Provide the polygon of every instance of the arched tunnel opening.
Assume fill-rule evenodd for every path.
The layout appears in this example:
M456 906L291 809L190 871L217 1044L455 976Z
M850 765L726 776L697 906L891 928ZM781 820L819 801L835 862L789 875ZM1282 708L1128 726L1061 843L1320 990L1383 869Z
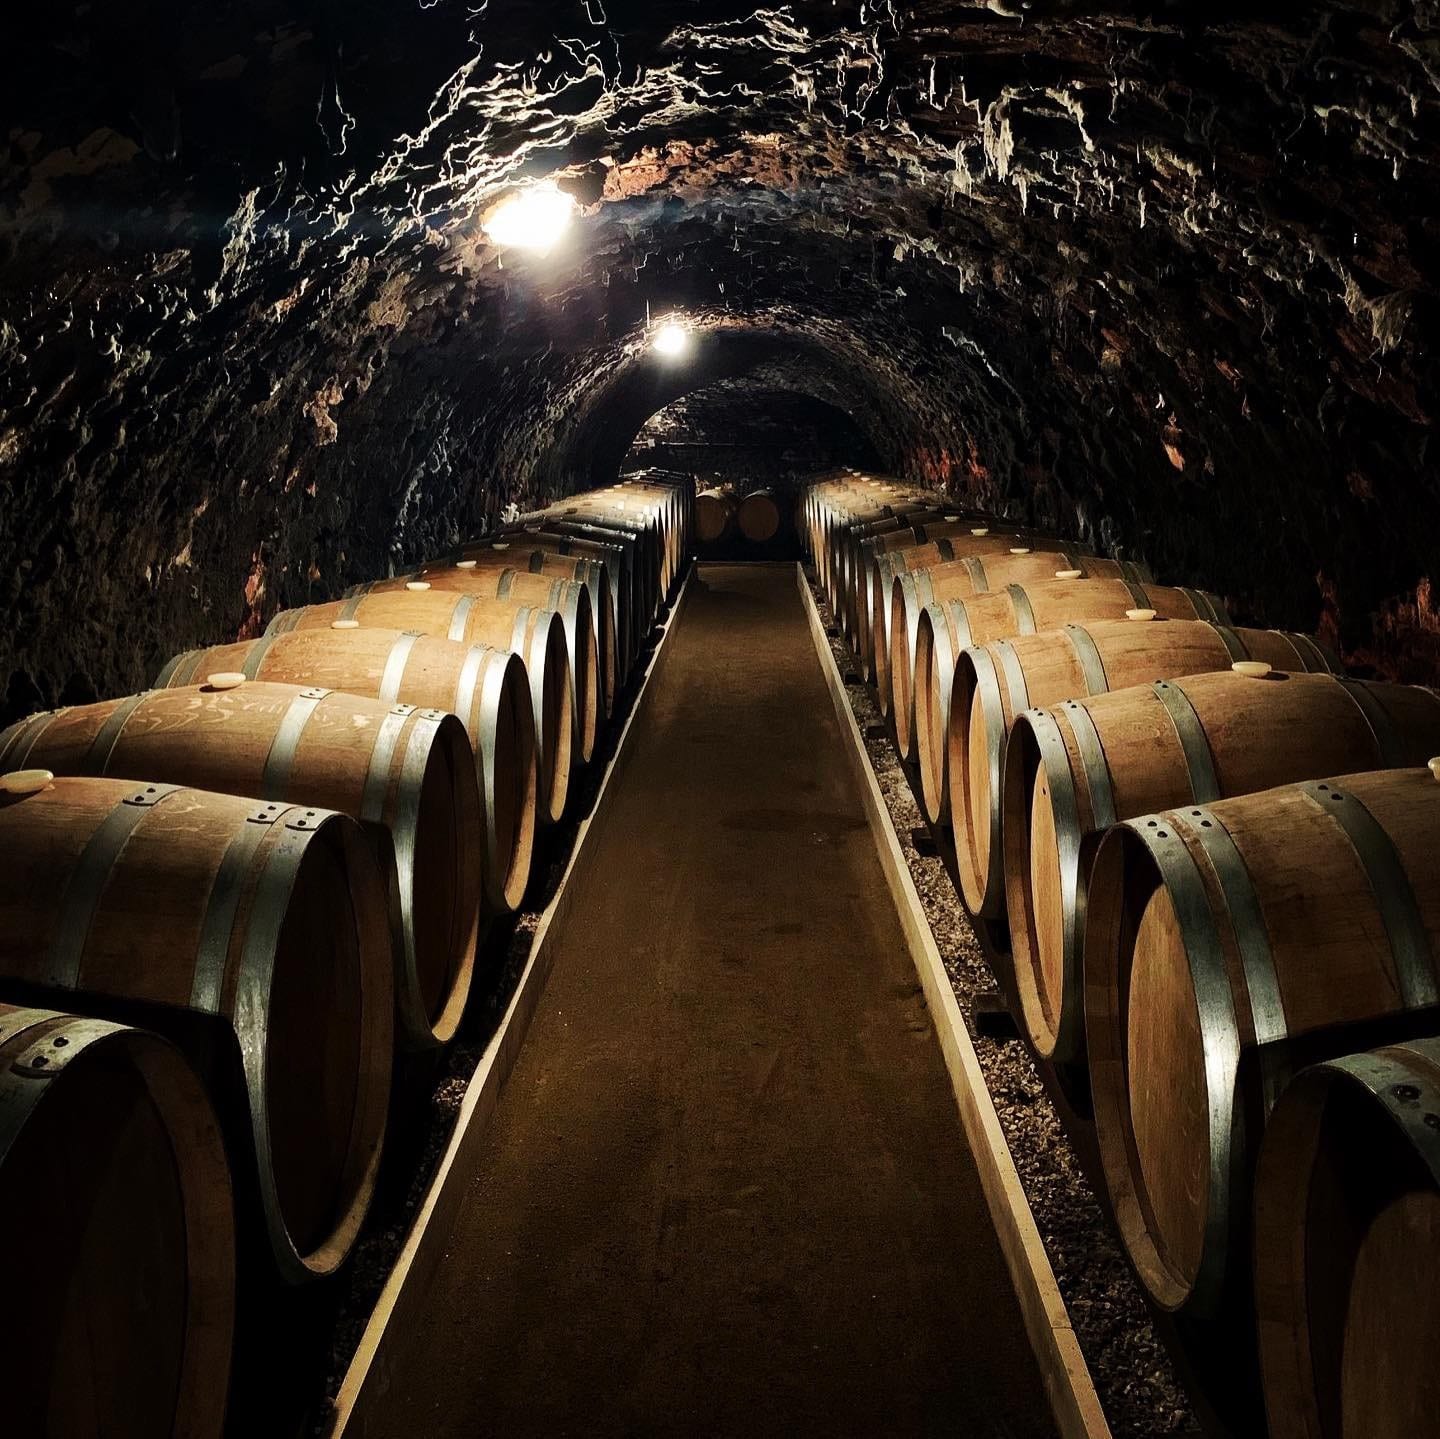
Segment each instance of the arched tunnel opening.
M1119 0L802 0L759 10L713 0L57 1L9 16L0 55L0 1162L0 1216L28 1313L0 1368L13 1427L51 1436L668 1433L1440 1438L1433 1350L1440 1290L1440 630L1435 338L1440 284L1440 13L1423 0L1302 0L1290 6Z

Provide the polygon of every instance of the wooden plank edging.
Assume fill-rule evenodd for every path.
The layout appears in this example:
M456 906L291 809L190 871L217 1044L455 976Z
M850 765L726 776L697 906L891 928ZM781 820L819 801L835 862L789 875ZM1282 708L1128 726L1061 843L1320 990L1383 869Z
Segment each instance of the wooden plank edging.
M570 858L555 895L542 913L524 969L502 1019L470 1079L446 1148L348 1367L325 1430L328 1439L375 1439L386 1430L373 1410L388 1392L393 1375L394 1350L410 1333L412 1318L423 1311L431 1281L442 1262L467 1182L476 1165L481 1142L538 1007L553 964L552 934L562 932L579 881L588 871L599 846L586 842L608 813L610 796L629 766L631 732L641 714L690 590L693 565L681 586L590 813L578 827Z
M1065 1439L1111 1439L1111 1433L1010 1152L973 1045L891 821L802 565L796 564L796 573L811 632L861 792L880 859L941 1046L963 1125L1020 1309L1045 1385L1057 1427Z

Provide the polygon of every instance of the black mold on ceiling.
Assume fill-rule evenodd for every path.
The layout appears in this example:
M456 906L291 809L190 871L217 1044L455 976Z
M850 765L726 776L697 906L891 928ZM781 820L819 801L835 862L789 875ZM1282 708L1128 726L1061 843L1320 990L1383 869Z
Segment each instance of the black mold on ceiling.
M181 645L257 632L272 610L444 547L500 510L610 477L649 418L694 390L782 394L840 409L878 464L1150 561L1158 576L1224 591L1238 616L1321 630L1362 669L1433 682L1440 676L1440 602L1433 592L1440 483L1432 450L1440 225L1440 3L1349 3L808 0L762 10L715 0L302 0L114 0L106 5L59 0L10 17L0 57L0 581L3 712L136 687ZM517 183L553 177L583 208L563 247L543 258L497 252L479 222ZM678 313L696 334L694 355L667 368L645 349L647 324Z

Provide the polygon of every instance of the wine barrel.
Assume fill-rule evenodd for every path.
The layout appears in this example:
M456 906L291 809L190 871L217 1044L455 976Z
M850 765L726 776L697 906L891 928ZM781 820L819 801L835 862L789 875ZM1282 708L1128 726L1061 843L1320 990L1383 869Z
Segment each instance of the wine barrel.
M616 484L575 496L581 500L592 497L626 511L654 514L664 538L672 585L690 541L690 518L693 490L693 477L683 481L665 481L637 476L627 476Z
M524 662L505 651L461 644L410 633L360 628L301 631L180 654L168 663L156 681L156 689L189 686L219 672L275 683L317 685L377 699L386 705L455 713L464 726L474 755L480 797L483 840L481 870L486 907L491 913L511 913L519 907L530 875L537 807L537 769L534 723Z
M7 1237L6 1280L14 1301L0 1360L6 1426L12 1434L61 1439L144 1439L171 1435L218 1439L223 1432L234 1324L235 1259L231 1183L215 1117L198 1079L179 1051L152 1033L54 1011L0 1005L0 1226Z
M468 645L504 649L524 660L531 698L542 814L551 823L559 822L566 808L572 767L573 704L568 651L563 621L555 611L514 601L409 589L400 593L371 594L279 612L265 631L268 638L306 629L326 629L353 621L362 628L378 628L420 634Z
M753 544L767 544L774 540L780 529L780 509L772 492L767 489L758 489L747 494L740 503L736 516L736 522L743 537Z
M1199 1319L1215 1316L1229 1294L1249 1289L1248 1219L1259 1121L1273 1104L1271 1057L1303 1044L1320 1061L1360 1025L1388 1043L1387 1025L1407 1028L1434 1016L1440 995L1440 885L1435 884L1435 856L1440 847L1440 791L1429 769L1407 769L1312 782L1129 820L1112 827L1101 843L1091 874L1085 953L1086 1026L1098 1147L1118 1229L1143 1285L1162 1308Z
M1063 556L1056 569L1081 568L1082 548L1073 545L1059 550L1056 538L986 517L947 516L939 521L895 530L867 539L862 545L854 598L859 628L860 653L867 663L869 677L874 678L877 616L885 636L882 662L888 663L890 599L895 575L964 559L1006 555L1009 550L1023 547L1033 554L1043 549ZM1051 572L1032 569L1009 577L1020 581L1052 577ZM1001 588L1004 582L996 580L988 588Z
M382 880L357 822L334 812L159 784L66 776L34 792L0 796L0 979L62 995L101 1018L133 1013L136 1005L150 1006L150 1026L177 1038L183 1009L214 1017L232 1030L243 1062L246 1113L232 1117L218 1098L233 1168L255 1177L251 1203L282 1281L296 1283L333 1273L348 1255L369 1205L382 1148L390 1087L394 999Z
M560 552L588 557L614 556L621 569L630 619L625 650L634 663L659 613L659 600L653 555L645 546L642 537L630 530L559 517L519 529L505 531L496 539L518 545L546 544L559 546Z
M925 503L915 505L883 506L878 513L866 512L835 530L832 539L834 553L831 603L846 638L858 653L862 640L860 629L860 608L856 596L860 585L863 548L867 541L884 534L945 522L953 513L945 508Z
M1200 804L1337 773L1418 766L1440 750L1440 695L1417 687L1359 681L1322 674L1245 675L1226 670L1152 682L1021 714L1005 751L1001 832L1016 993L1032 1044L1059 1065L1078 1065L1084 1056L1081 957L1089 862L1100 833L1117 820L1176 806Z
M606 491L592 491L573 497L544 511L546 519L571 519L622 530L635 535L641 541L641 552L651 573L657 607L671 591L679 559L677 533L665 508L647 499Z
M379 589L403 588L406 583L424 581L437 591L495 595L498 575L512 569L535 579L567 580L587 588L596 642L597 682L602 718L610 718L623 676L622 657L617 650L619 616L613 597L609 571L604 562L547 553L540 549L498 542L488 549L474 549L470 558L436 562L390 580L355 587L350 594ZM566 614L567 642L571 632L571 617Z
M699 492L695 499L695 531L698 542L705 545L714 544L726 538L734 525L736 507L732 496L719 488Z
M906 759L915 738L914 706L922 673L918 658L920 620L926 609L954 600L967 600L1060 581L1101 580L1122 582L1128 595L1152 583L1144 565L1052 550L1036 552L1027 544L1015 544L1012 536L1008 553L964 554L950 561L903 571L892 578L890 615L884 631L887 648L876 656L876 682L883 714L893 716L897 734L904 737ZM955 540L956 550L969 547ZM903 657L896 649L903 642Z
M573 542L563 538L525 533L510 539L470 542L412 577L429 578L435 570L487 568L522 568L534 573L556 574L585 583L591 592L592 609L596 616L610 616L597 631L602 647L602 665L613 665L615 677L610 693L617 695L629 675L631 663L632 599L622 551L615 547L583 545L586 554L571 553Z
M498 570L473 568L431 571L420 577L403 577L374 581L352 588L347 596L422 592L422 585L438 594L455 594L502 600L552 610L561 616L565 632L572 702L572 748L583 764L593 759L601 717L613 703L613 693L605 694L599 642L588 587L578 582L511 568Z
M941 599L930 605L920 603L922 574L898 575L893 585L890 653L891 719L903 757L909 759L915 744L915 670L921 616L930 612L932 646L937 626L948 628L953 652L994 640L1062 628L1066 623L1125 618L1127 614L1172 619L1201 619L1228 625L1228 616L1220 599L1193 589L1143 584L1132 578L1065 579L1033 584L1008 584L1003 590L965 598Z
M1304 1071L1286 1087L1267 1125L1257 1170L1255 1212L1255 1301L1270 1439L1418 1439L1436 1434L1440 1419L1440 1372L1433 1360L1434 1337L1440 1330L1440 1039L1430 1037L1320 1063Z
M943 610L923 616L916 657L928 656L917 687L917 739L922 732L932 774L936 770L935 747L939 740L964 896L973 913L996 918L1003 904L1003 858L1000 846L1004 749L1017 716L1029 708L1175 676L1227 669L1235 662L1262 662L1277 670L1327 672L1337 667L1308 636L1188 620L1153 621L1104 620L962 648Z
M810 523L810 548L822 589L834 605L835 564L839 532L848 525L864 518L875 518L905 507L914 512L938 509L943 503L943 498L893 481L867 477L852 477L825 490L815 498Z
M977 523L973 517L956 522L947 520L897 532L884 538L910 539L887 550L868 553L862 558L860 616L861 655L867 678L877 685L877 692L887 709L890 703L889 660L893 584L897 575L971 558L1007 555L1013 547L1055 542L1048 537L1039 537L993 521Z
M637 573L641 579L647 622L658 614L667 592L667 556L663 532L655 516L625 511L621 506L591 503L557 506L543 514L543 524L548 528L584 537L627 540L633 545Z
M918 524L925 518L941 514L942 510L935 499L901 491L882 488L851 497L840 503L833 504L827 511L819 536L824 558L819 567L823 583L833 606L840 608L839 596L845 581L844 557L848 535L852 529L874 525L879 521L893 520L901 524L909 516Z
M397 1036L404 1048L423 1049L450 1041L458 1027L471 988L482 907L482 821L476 773L468 739L459 719L435 709L418 710L322 688L244 681L237 686L163 689L33 717L0 734L0 770L36 766L57 774L151 781L340 811L360 820L373 840L386 891L395 974Z
M837 531L866 512L872 517L880 515L897 505L934 507L937 501L913 489L871 481L854 481L831 490L817 499L811 524L811 549L820 583L833 602L834 567Z

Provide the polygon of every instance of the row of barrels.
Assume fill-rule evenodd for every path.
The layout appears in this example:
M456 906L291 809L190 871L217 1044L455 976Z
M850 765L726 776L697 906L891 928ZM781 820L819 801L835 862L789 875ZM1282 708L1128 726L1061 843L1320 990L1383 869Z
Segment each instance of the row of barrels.
M1191 1334L1225 1330L1238 1312L1254 1323L1243 1345L1259 1350L1270 1432L1279 1437L1440 1433L1440 1406L1426 1325L1440 1290L1440 759L1440 692L1351 678L1310 636L1235 626L1217 596L1153 583L1149 572L879 477L846 473L816 481L801 503L801 528L819 583L878 698L927 816L947 846L963 901L999 954L1025 1036L1093 1128L1115 1223L1146 1293Z
M742 494L735 486L721 485L702 489L696 493L694 504L696 545L702 547L719 545L738 536L752 545L766 545L775 540L782 527L782 510L776 494L768 488L755 488Z
M35 1434L218 1434L223 1426L237 1312L249 1285L280 1289L333 1276L351 1253L376 1191L398 1056L438 1054L458 1033L476 982L477 947L488 926L523 903L539 828L566 816L574 777L597 756L606 721L681 575L691 512L687 485L636 479L567 501L407 575L362 586L343 599L280 612L261 638L178 654L142 694L27 717L0 735L0 1203L27 1312L0 1366L10 1422Z

